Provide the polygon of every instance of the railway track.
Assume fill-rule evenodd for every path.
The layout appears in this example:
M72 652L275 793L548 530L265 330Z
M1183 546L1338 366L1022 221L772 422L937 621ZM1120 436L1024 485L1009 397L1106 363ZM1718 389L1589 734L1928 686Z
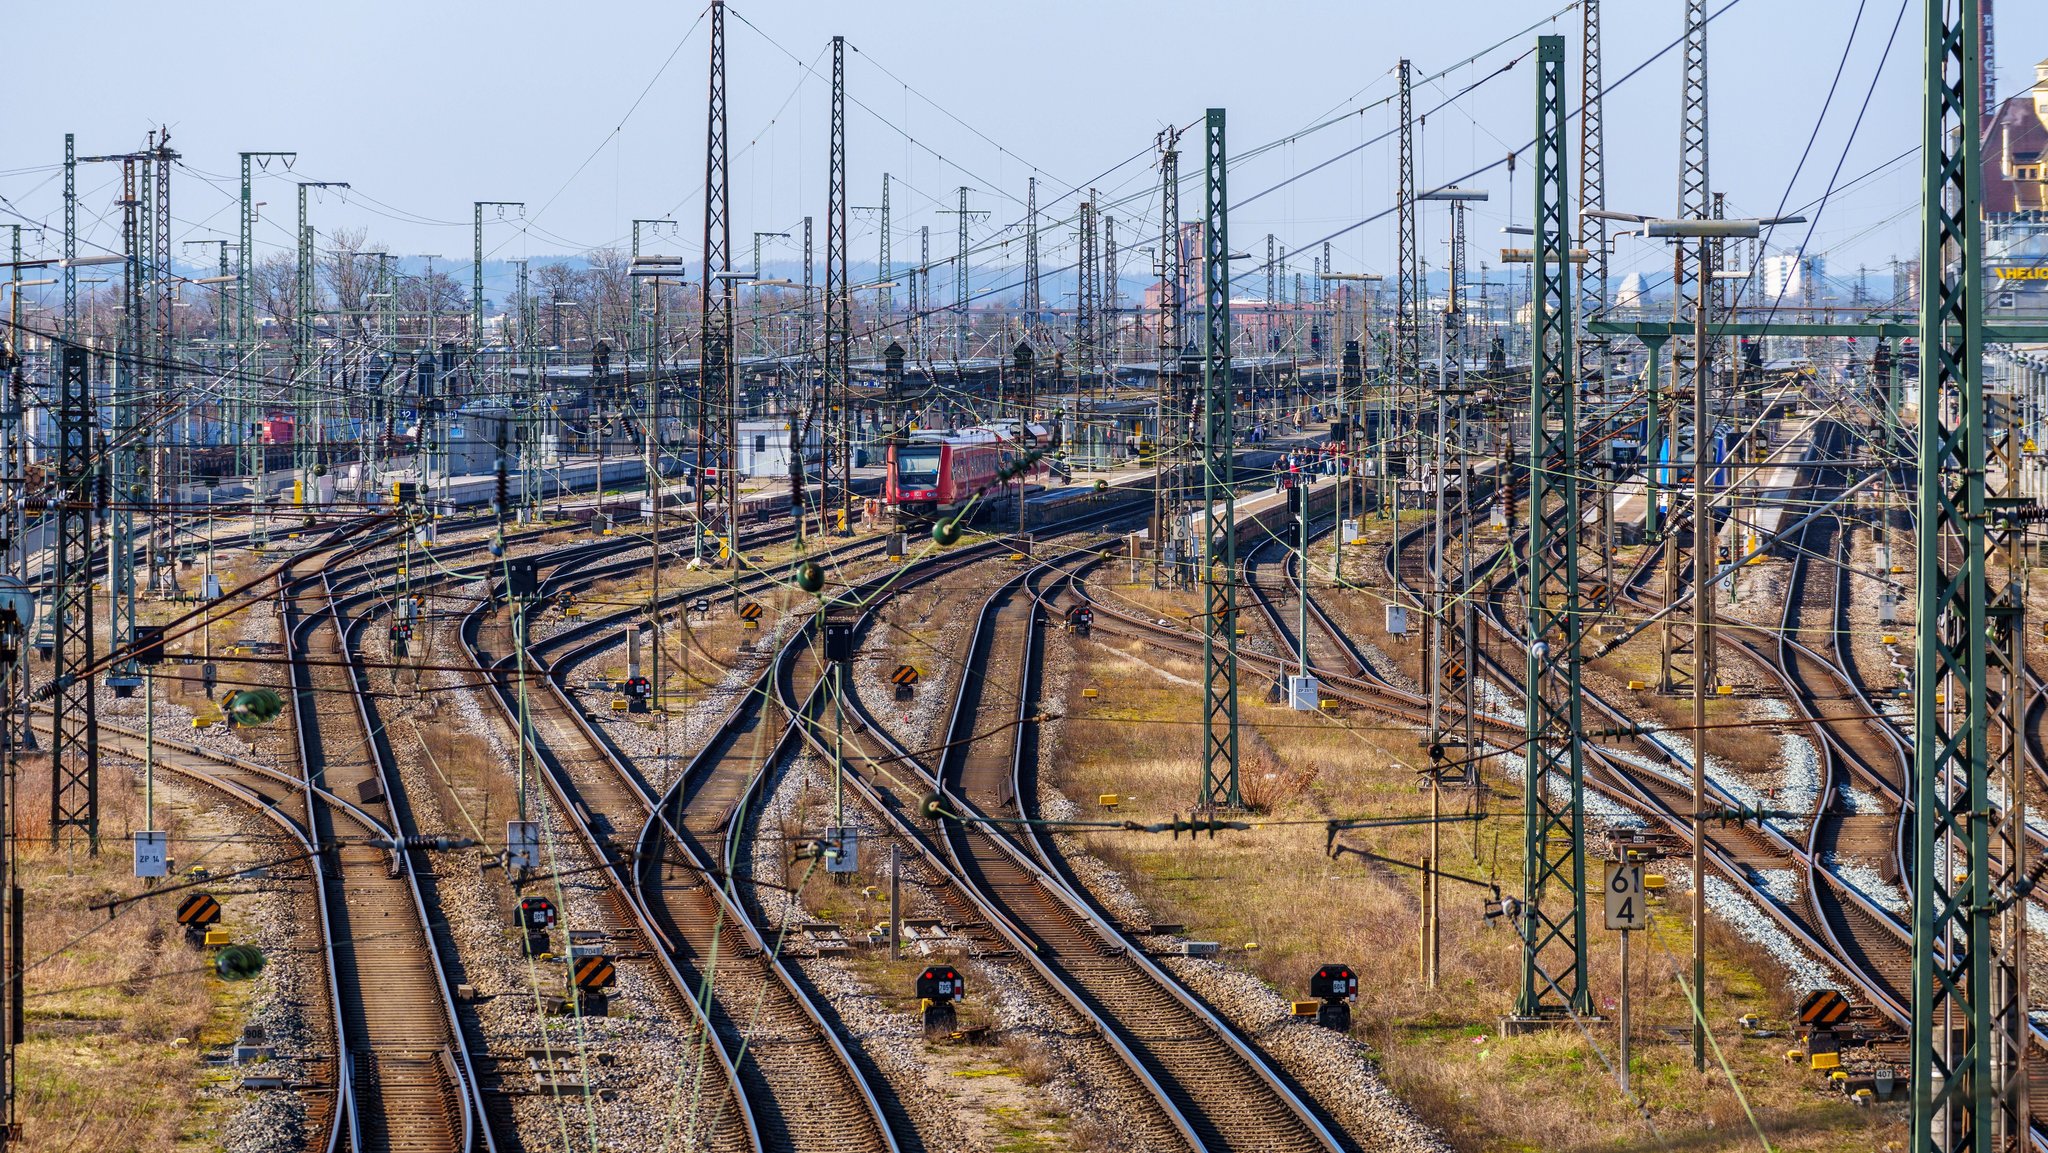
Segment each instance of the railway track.
M664 810L663 799L576 705L565 686L570 672L616 642L606 634L616 617L580 625L530 648L530 660L544 672L527 694L529 743L562 810L595 858L606 865L616 935L630 930L656 950L673 996L711 1037L720 1076L697 1113L692 1138L723 1148L898 1150L873 1083L780 960L746 912L719 879L730 874L722 860L701 855L702 835L731 818L718 798L731 796L759 768L734 737L734 730L766 724L744 698L739 709L752 719L731 719L679 779L697 785L677 809ZM479 667L492 673L493 694L517 724L515 655L483 648L481 608L464 623L464 638ZM773 579L765 574L739 581L733 591L766 589ZM567 573L550 576L547 590L560 591ZM675 592L676 601L702 594L701 588Z
M338 1083L343 1124L335 1139L350 1149L458 1153L496 1149L467 1042L443 963L442 948L409 855L373 844L392 841L398 822L368 810L389 804L395 783L379 735L366 710L361 670L353 667L346 638L350 625L333 588L337 567L365 546L340 543L293 559L278 600L292 662L292 731L308 790L313 840L330 848L322 882L328 913L331 977L337 1003ZM361 808L329 801L335 795L362 798Z
M1111 1026L1150 1079L1161 1088L1198 1149L1325 1150L1351 1147L1298 1089L1238 1032L1150 959L1136 942L1046 867L1057 851L1031 833L1013 834L976 820L942 820L941 828L947 852L962 877L1022 935L1039 961ZM1022 815L1027 779L1036 766L1037 694L1045 620L1041 585L1052 569L1038 564L1002 585L984 604L964 666L970 670L956 699L937 775L940 795L969 817Z

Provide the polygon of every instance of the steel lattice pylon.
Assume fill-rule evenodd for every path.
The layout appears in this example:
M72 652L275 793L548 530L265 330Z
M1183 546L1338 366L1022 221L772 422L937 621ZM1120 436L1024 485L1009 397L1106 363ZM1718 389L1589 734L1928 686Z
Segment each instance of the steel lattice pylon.
M1161 154L1161 224L1158 271L1161 289L1157 333L1158 364L1154 445L1155 475L1154 582L1159 585L1167 580L1167 541L1184 550L1187 542L1177 529L1182 517L1182 470L1191 438L1188 423L1189 415L1181 379L1182 340L1180 318L1183 268L1180 258L1178 190L1178 130L1170 127L1161 131L1157 141ZM1172 566L1177 572L1190 559L1182 550Z
M1582 59L1580 137L1580 209L1604 209L1604 134L1601 47L1600 0L1582 0ZM1606 312L1609 283L1606 220L1582 215L1580 220L1579 245L1588 252L1579 280L1579 314L1588 320L1598 319Z
M953 356L956 361L966 358L969 345L970 264L968 186L959 186L959 206L957 213L957 260L954 279L955 297L955 323L953 347Z
M1206 811L1241 809L1237 688L1237 617L1235 532L1233 495L1234 449L1229 256L1227 221L1225 110L1208 109L1204 129L1203 334L1204 432L1204 651L1205 729L1201 807Z
M1080 205L1078 215L1076 279L1077 284L1074 343L1076 352L1077 396L1085 399L1089 374L1097 363L1097 336L1096 307L1099 288L1099 266L1097 262L1097 233L1095 203L1091 189L1091 198Z
M826 402L822 408L829 440L835 442L827 449L822 507L850 511L852 497L850 469L850 411L851 297L848 261L844 93L844 38L835 36L832 43L832 80L828 142L828 206L826 211L824 379Z
M1682 92L1678 218L1705 219L1710 216L1706 0L1686 0L1681 82ZM1700 645L1693 624L1672 613L1662 624L1660 667L1661 689L1669 694L1689 690L1696 681L1712 681L1714 653ZM1673 247L1673 320L1683 322L1692 319L1696 281L1703 274L1696 248L1682 243ZM1680 429L1691 422L1683 418L1679 362L1689 360L1691 388L1705 387L1689 336L1681 335L1672 346L1672 410L1667 426L1673 460L1679 453ZM1696 553L1676 531L1667 542L1663 572L1666 603L1673 602ZM1712 537L1712 510L1695 510L1692 540ZM1706 437L1703 429L1692 429L1695 467L1704 457ZM1673 489L1670 525L1677 526L1677 489Z
M734 285L724 273L731 271L730 194L728 184L728 161L725 8L723 0L713 0L710 16L704 231L699 298L700 324L697 418L696 509L700 531L706 522L705 486L700 475L708 460L724 464L723 455L728 449L734 401L731 357L734 321ZM715 412L722 444L715 451L708 446L707 425ZM720 468L721 491L729 482L730 468ZM739 553L735 541L730 554L736 559ZM728 500L725 515L734 515Z
M1024 282L1023 286L1026 335L1027 341L1033 338L1042 312L1036 179L1033 175L1027 181L1027 220Z
M1580 706L1580 621L1578 613L1578 461L1571 310L1572 306L1564 41L1560 35L1539 37L1533 278L1529 544L1524 887L1521 928L1524 944L1521 987L1514 1010L1518 1018L1533 1019L1591 1012L1586 955L1583 835L1583 772Z
M131 647L136 619L135 528L134 516L142 387L139 377L146 360L145 304L146 264L145 205L138 188L138 175L146 186L148 176L137 169L147 161L145 153L116 158L122 163L124 272L121 294L122 307L112 408L113 433L110 456L101 466L109 469L113 499L109 508L108 588L112 601L110 644L116 652ZM114 683L131 687L139 681L139 669L130 657L116 666Z
M1915 693L1915 830L1912 1020L1913 1149L1958 1151L1993 1149L1992 1034L1992 912L1989 804L1987 667L1988 583L1986 392L1984 383L1978 17L1975 0L1927 0L1923 164L1922 292L1916 560L1918 593Z
M883 176L882 194L880 205L878 264L880 291L877 314L880 324L886 327L893 321L893 291L894 272L892 254L891 208L891 176L885 172Z
M153 150L153 228L151 252L152 328L155 339L154 395L160 399L179 396L174 345L174 301L179 283L171 264L170 172L179 155L168 148L169 131L166 127ZM172 566L168 562L172 538L171 517L151 517L148 562L149 587L158 595L174 595L177 590ZM169 452L161 442L153 443L146 467L150 499L160 505L170 500L176 478L170 468Z
M57 476L55 499L57 528L52 616L53 640L52 705L52 840L57 840L65 829L83 829L94 853L98 842L98 749L95 692L90 672L94 664L93 586L91 576L95 460L93 434L95 400L88 372L88 354L82 346L66 342L59 344Z
M1397 267L1394 371L1390 386L1394 391L1396 421L1400 420L1398 405L1400 392L1411 384L1421 362L1419 323L1416 314L1420 306L1420 278L1413 159L1413 123L1410 60L1399 61L1399 130L1397 206ZM1384 428L1379 435L1383 439L1389 435Z

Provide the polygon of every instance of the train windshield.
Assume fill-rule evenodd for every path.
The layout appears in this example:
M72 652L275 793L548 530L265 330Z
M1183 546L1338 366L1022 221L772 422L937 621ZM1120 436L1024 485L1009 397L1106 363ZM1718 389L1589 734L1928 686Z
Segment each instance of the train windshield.
M897 482L899 486L921 488L937 486L941 450L937 447L907 446L897 448Z

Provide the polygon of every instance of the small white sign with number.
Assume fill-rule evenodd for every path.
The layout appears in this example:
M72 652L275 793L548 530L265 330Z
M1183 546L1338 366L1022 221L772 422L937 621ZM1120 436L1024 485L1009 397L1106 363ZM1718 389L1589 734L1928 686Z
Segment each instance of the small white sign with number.
M508 821L506 835L506 857L508 866L529 869L539 868L539 823L530 821Z
M1606 862L1604 868L1605 922L1609 930L1639 930L1649 927L1649 912L1644 881L1644 865L1639 862Z
M165 831L141 830L134 833L134 875L141 878L158 878L167 876L169 871L168 852L168 835Z

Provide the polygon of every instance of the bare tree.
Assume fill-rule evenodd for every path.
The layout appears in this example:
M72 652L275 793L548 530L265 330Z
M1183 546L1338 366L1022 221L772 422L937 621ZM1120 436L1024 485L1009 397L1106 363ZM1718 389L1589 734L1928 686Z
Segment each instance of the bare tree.
M584 307L588 311L593 329L621 348L629 347L631 343L627 338L633 318L629 314L630 263L626 251L614 246L594 250L587 254L588 268L584 278L585 288Z
M297 268L295 254L271 253L257 261L252 271L254 283L252 290L254 301L261 310L270 314L281 330L290 331L297 321Z
M462 317L469 309L469 295L462 285L444 271L436 270L416 276L407 276L400 281L397 291L400 311L412 320L412 326L423 334L431 327L434 319L441 316Z
M547 301L572 302L580 306L586 305L586 273L564 262L554 261L535 268L532 273L532 280L543 301L542 308ZM551 334L548 338L552 344L557 329L554 324L556 317L542 315L541 322L544 331ZM562 316L566 332L574 333L575 327L572 317ZM584 311L580 308L571 311Z
M319 256L321 278L332 298L337 314L335 329L337 333L367 334L369 294L375 273L376 257L364 251L367 228L337 228L331 235L331 246Z

